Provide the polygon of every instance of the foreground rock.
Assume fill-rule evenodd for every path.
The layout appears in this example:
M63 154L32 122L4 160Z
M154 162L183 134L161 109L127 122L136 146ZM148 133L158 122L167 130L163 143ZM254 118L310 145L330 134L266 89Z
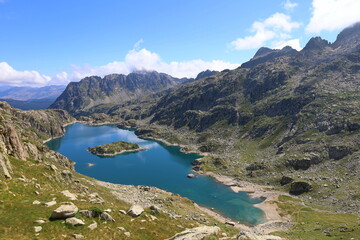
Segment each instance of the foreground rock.
M65 222L67 224L74 226L81 226L86 224L80 219L73 217L69 218L67 218Z
M194 228L190 229L187 229L182 232L178 233L172 237L167 239L168 240L200 240L211 235L213 235L217 234L220 230L220 228L215 226L202 226Z
M52 212L51 219L55 220L56 219L64 219L72 217L74 217L78 211L78 207L73 204L69 204L71 205L62 205L56 209Z
M140 216L144 211L144 209L139 205L133 205L128 211L127 213L129 216L136 217Z

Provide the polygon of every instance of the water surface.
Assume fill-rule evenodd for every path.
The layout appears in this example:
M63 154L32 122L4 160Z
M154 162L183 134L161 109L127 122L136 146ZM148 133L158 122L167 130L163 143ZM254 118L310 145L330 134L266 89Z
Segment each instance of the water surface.
M89 126L78 123L66 127L67 130L65 136L48 142L47 145L52 149L62 154L76 162L75 168L77 172L104 181L122 184L155 186L162 189L181 195L209 208L213 208L220 213L235 220L251 224L256 224L264 221L264 215L261 210L253 206L253 204L260 203L260 199L250 198L245 192L235 193L228 187L215 181L209 177L196 175L196 178L190 179L185 176L191 172L191 162L201 156L194 154L184 154L179 151L179 147L173 146L167 146L157 141L141 139L136 136L133 131L120 129L113 125L95 126ZM135 143L150 150L141 151L134 153L127 153L111 157L96 156L86 151L87 148L120 140ZM95 166L89 167L87 163L93 163Z

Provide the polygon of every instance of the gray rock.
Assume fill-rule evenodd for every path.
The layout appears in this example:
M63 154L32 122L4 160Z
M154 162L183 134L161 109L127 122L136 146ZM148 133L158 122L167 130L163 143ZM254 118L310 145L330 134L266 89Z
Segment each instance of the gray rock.
M87 227L91 230L93 230L97 228L97 224L98 223L94 222Z
M112 216L105 212L102 212L99 216L100 219L102 220L115 222L115 221Z
M35 201L34 200L32 204L35 205L40 205L42 203L40 201L36 200Z
M195 175L193 174L187 174L187 177L190 178L195 178Z
M34 229L35 233L37 233L41 231L42 229L42 227L40 226L35 226Z
M44 224L46 221L40 219L40 220L33 221L35 222L33 223Z
M72 217L74 217L78 211L78 207L73 204L69 205L62 205L56 209L52 212L51 219L64 219Z
M199 240L203 239L208 236L217 234L220 230L220 228L216 226L202 226L194 228L190 229L187 229L179 233L178 233L172 237L167 239L168 240Z
M51 201L43 204L47 207L49 207L55 205L56 205L56 201Z
M81 226L86 224L80 219L73 217L69 218L68 217L65 221L65 223L73 226Z
M129 216L136 217L140 216L144 211L144 209L139 205L133 205L128 211L127 213Z
M151 208L150 209L155 213L160 213L161 211L162 210L158 207L154 205L153 205L149 207Z
M77 195L72 193L67 190L65 190L61 192L63 195L69 198L69 200L73 200L71 201L76 200L77 200Z
M124 210L119 210L120 213L126 215L126 211Z
M128 237L130 237L131 236L130 232L125 232L124 235Z
M84 236L80 234L72 234L72 236L76 239L80 239L84 238Z

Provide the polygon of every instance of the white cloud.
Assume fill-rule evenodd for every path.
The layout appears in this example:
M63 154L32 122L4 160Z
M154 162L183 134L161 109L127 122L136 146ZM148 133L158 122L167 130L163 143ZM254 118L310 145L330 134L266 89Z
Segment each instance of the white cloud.
M251 32L254 32L254 35L248 36L243 38L239 38L230 43L235 49L240 50L253 49L261 47L265 45L269 40L276 41L283 41L291 37L289 34L292 30L301 26L301 23L292 21L290 16L282 13L276 13L261 22L257 21L253 23L251 28Z
M310 33L319 33L324 30L331 31L341 29L359 21L360 21L360 13L359 15L360 7L360 0L313 0L312 5L312 16L309 23L306 28L306 31Z
M47 76L35 71L17 71L5 62L0 62L0 85L21 86L29 86L38 87L48 85L65 85L72 81L78 81L85 77L94 75L101 76L114 73L123 74L128 74L134 71L140 70L156 71L169 74L169 75L180 78L185 77L195 77L200 72L208 69L220 71L226 69L233 69L241 65L218 60L208 61L199 60L201 59L181 62L174 61L169 63L162 61L159 55L144 48L143 49L139 49L142 40L134 44L134 49L130 50L126 55L124 61L116 61L100 66L93 66L89 65L81 66L73 65L71 73L62 72L52 77Z
M185 77L195 77L200 72L208 69L220 71L226 69L233 69L241 65L239 64L233 64L219 60L215 60L207 62L202 60L193 60L182 62L178 62L174 61L169 63L162 61L159 55L144 48L139 50L134 49L129 51L125 57L125 60L121 62L115 61L102 66L73 66L73 73L66 78L70 81L77 81L87 76L95 75L102 76L113 73L128 74L134 71L138 71L145 70L152 71L152 70L168 74L172 76L180 78Z
M290 0L286 0L283 4L283 6L285 10L290 12L291 11L296 7L298 6L298 3L293 2Z
M46 85L51 81L51 77L38 73L40 72L34 71L18 71L13 68L6 62L0 62L0 84L4 85L19 86L42 86Z
M300 47L300 39L292 39L290 40L274 43L274 47L272 48L277 49L281 49L285 47L285 46L289 46L299 51L303 48Z

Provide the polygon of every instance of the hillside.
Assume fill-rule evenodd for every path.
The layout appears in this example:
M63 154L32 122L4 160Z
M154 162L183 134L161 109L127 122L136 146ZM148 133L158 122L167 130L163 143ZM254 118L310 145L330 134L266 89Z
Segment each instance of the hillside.
M115 121L124 120L123 125L137 126L137 132L140 136L164 139L169 142L182 145L184 151L196 151L205 152L209 155L194 169L216 172L259 183L272 185L279 189L299 194L302 199L333 211L342 212L359 212L359 194L360 120L360 23L342 31L335 42L331 43L318 37L312 38L300 52L288 47L278 50L261 48L249 62L234 70L227 70L183 84L157 95L153 95L130 101L112 108L98 109L95 115L88 111L88 116L95 121ZM300 183L301 192L290 188L298 185L281 182L283 178Z
M304 196L313 198L310 202L326 206L331 203L331 210L342 212L359 212L359 185L360 169L358 163L360 155L360 23L341 32L334 43L330 43L318 37L312 38L301 52L286 47L282 50L260 49L252 59L235 70L221 73L184 85L163 97L151 107L145 120L138 125L145 129L137 131L144 136L151 136L185 144L189 150L211 153L197 169L213 171L280 187L280 179L284 176L294 179L300 179L311 186L312 191ZM288 183L282 189L289 189Z
M62 125L71 123L75 120L63 110L23 111L11 108L6 102L0 102L0 225L0 239L76 239L82 236L88 239L163 239L168 238L187 228L195 228L194 232L205 236L214 235L220 236L224 233L233 235L237 232L235 228L218 222L203 212L189 200L154 187L138 186L130 186L101 182L74 172L74 163L69 159L47 148L42 142L48 138L61 136L64 132ZM200 225L205 227L195 229Z

